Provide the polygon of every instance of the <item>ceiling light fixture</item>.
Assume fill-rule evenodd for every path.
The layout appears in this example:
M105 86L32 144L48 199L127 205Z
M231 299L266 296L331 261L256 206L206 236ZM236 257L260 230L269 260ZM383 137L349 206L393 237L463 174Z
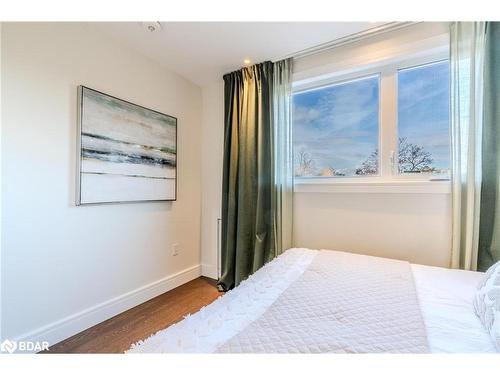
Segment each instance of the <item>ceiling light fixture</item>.
M251 60L249 59L244 59L244 61L243 61L245 65L247 65L251 64Z
M147 31L152 33L155 32L160 31L162 27L161 26L160 22L142 22L142 27Z

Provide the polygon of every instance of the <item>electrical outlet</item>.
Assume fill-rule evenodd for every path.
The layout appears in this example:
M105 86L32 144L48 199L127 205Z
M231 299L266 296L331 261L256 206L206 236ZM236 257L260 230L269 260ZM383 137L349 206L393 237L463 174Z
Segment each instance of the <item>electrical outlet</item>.
M171 248L172 252L172 256L177 256L179 253L179 245L178 243L174 243Z

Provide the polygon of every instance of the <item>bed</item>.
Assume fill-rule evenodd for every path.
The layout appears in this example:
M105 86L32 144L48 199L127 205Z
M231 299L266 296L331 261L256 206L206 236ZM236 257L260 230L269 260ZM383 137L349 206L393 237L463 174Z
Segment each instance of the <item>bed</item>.
M238 286L198 312L132 346L127 353L403 353L496 353L495 345L474 312L472 302L476 287L483 274L479 272L456 270L412 264L406 262L329 250L315 250L296 248L287 251L266 265Z

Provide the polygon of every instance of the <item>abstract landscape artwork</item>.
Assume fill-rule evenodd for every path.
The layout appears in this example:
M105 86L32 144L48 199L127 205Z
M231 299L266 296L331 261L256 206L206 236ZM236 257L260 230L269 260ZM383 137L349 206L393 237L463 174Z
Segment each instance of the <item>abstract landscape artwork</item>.
M79 90L79 151L77 205L88 204L143 201L168 201L176 199L177 131L177 118L142 107L80 85Z

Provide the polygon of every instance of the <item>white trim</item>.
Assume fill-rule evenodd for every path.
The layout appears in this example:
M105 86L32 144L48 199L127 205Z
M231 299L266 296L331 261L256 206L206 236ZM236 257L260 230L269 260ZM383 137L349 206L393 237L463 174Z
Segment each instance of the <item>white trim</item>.
M206 264L202 264L201 267L201 275L207 277L214 279L217 279L218 277L218 268L216 265Z
M197 265L185 269L175 274L163 278L111 299L36 329L21 335L13 339L15 341L48 341L49 345L53 345L97 324L166 292L201 276L201 266Z
M451 194L451 181L409 181L405 180L395 181L382 181L378 180L367 181L366 179L355 181L338 181L332 182L331 179L312 178L310 179L302 179L299 181L295 180L294 189L294 193L378 193L401 194Z

